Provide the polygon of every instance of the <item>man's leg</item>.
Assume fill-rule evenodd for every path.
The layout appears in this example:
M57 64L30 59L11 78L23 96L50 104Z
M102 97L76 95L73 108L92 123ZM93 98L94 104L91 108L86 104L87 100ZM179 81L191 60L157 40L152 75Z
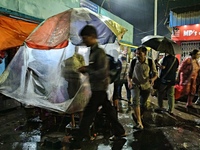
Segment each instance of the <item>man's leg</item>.
M140 107L141 114L142 116L144 112L147 108L147 104L146 104L148 99L150 95L150 88L146 90L140 90L140 100L141 106L140 104L141 109Z
M111 123L113 130L113 134L116 136L121 136L125 134L125 131L123 127L120 122L119 122L117 118L116 111L113 106L112 106L110 101L108 100L106 91L103 93L101 94L104 95L104 101L102 107L103 105L103 109L107 116L107 117Z
M116 110L119 111L119 100L121 97L121 93L119 93L118 89L120 86L119 81L118 81L114 82L113 99L112 97L113 102L113 106L114 105Z
M91 134L90 136L90 127L96 115L98 108L99 107L101 102L99 102L99 98L100 100L102 96L97 92L92 91L92 94L90 99L88 103L83 112L82 121L81 119L80 126L80 137L83 138L90 138Z
M122 92L121 94L122 90L123 83L121 82L119 82L118 85L117 91L118 89L119 99L123 98L122 97Z
M125 85L127 96L128 101L131 102L131 92L128 86L128 82L125 82Z
M168 112L171 113L173 112L175 100L174 95L174 90L175 92L174 86L169 86L167 87L167 91L168 105Z
M160 86L158 90L157 89L157 93L158 105L161 110L163 107L163 99L165 95L165 90L167 86L168 85L160 84Z
M141 120L140 107L140 90L138 86L136 85L135 84L132 90L131 89L133 104L133 108L134 112L133 117L135 116L137 121L136 124L137 122L136 128L137 126L140 127L142 129L143 129L143 125Z

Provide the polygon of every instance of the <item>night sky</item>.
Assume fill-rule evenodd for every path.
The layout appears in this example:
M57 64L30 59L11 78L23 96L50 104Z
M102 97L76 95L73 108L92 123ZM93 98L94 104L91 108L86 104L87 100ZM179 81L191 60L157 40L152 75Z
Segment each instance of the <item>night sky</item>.
M153 35L154 33L154 0L102 0L90 0L93 2L99 5L100 7L103 3L103 8L117 16L118 16L128 22L134 26L133 45L139 45L141 44L141 40L144 36L149 35ZM199 3L200 3L200 0L158 0L158 11L157 18L158 16L157 27L157 35L162 35L167 37L170 38L171 34L167 27L164 24L169 16L169 13L170 9L180 7L193 5Z

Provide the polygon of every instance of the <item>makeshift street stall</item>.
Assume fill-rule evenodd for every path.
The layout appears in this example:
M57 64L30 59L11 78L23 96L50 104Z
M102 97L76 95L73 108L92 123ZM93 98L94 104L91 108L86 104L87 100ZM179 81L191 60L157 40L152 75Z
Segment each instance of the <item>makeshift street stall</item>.
M79 35L80 30L87 24L95 26L97 30L99 43L103 45L114 42L117 38L120 40L122 36L126 31L126 29L112 20L104 16L99 15L85 8L73 8L53 16L47 19L39 25L34 30L25 41L23 46L21 46L15 56L1 76L0 81L0 92L5 95L15 99L22 103L22 104L34 106L46 109L52 111L70 114L82 111L88 101L90 94L90 86L88 82L88 77L78 73L76 69L78 66L76 57L74 58L76 47L81 45L82 41ZM76 84L74 81L71 87L70 82L63 75L63 66L67 70L73 71L79 79ZM75 62L67 67L65 60L70 59ZM72 88L77 91L71 95ZM82 47L78 47L78 54Z

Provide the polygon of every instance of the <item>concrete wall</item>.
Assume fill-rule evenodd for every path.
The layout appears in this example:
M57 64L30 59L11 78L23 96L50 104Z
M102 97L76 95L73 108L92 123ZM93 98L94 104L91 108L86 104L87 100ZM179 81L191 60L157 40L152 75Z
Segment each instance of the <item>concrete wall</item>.
M15 11L41 19L45 19L51 16L66 10L71 8L80 7L80 3L79 0L0 0L0 7L1 7ZM128 29L128 33L127 31L122 40L131 43L133 42L133 26L127 22L118 17L103 9L101 9L101 14L102 14L110 18L119 23L123 26Z

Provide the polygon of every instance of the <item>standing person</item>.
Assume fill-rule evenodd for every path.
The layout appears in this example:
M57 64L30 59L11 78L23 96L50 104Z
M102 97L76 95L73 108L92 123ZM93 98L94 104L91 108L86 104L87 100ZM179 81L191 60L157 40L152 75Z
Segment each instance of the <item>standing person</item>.
M157 72L156 67L154 61L152 61L152 59L147 58L147 51L146 47L142 46L141 46L136 49L136 59L132 59L129 69L128 76L128 85L131 90L132 96L133 105L134 113L133 117L134 117L137 122L136 126L134 126L134 129L139 129L139 130L144 128L141 119L141 110L143 110L144 109L148 98L150 94L150 90L151 86L154 82L157 77ZM152 76L151 78L150 74L151 72Z
M184 59L180 65L178 75L179 85L183 86L182 94L180 95L187 95L187 99L186 108L193 108L193 104L192 102L196 93L196 81L200 68L198 61L198 60L200 56L200 51L196 49L195 49L189 53L190 56Z
M76 70L79 68L85 65L84 57L80 54L78 53L78 49L79 48L75 47L75 52L73 56L69 58L64 60L61 67L62 69L62 75L68 83L68 87L67 89L69 97L69 99L70 99L74 98L76 94L79 90L81 86L82 83L81 78L81 73ZM74 116L74 114L71 114L71 126L74 127L76 126ZM79 112L79 117L81 120L82 113L83 112Z
M129 65L126 60L126 57L125 56L121 56L120 58L119 56L120 63L121 61L122 68L120 76L119 84L118 87L119 99L122 99L122 89L123 85L125 85L126 91L126 95L129 105L131 102L131 92L128 86L127 76Z
M118 70L119 73L118 74L116 77L115 81L114 82L113 97L112 96L113 103L113 105L116 109L118 113L119 111L119 100L121 97L120 98L120 94L118 90L118 89L120 82L120 76L122 69L122 65L119 59L117 62L117 64L119 69Z
M68 83L68 89L69 99L72 99L74 97L78 90L81 86L81 73L76 70L82 66L86 66L85 65L84 57L80 54L78 53L77 46L75 49L75 52L73 56L69 58L64 60L62 64L62 75Z
M173 112L175 100L174 92L175 90L174 86L176 81L176 75L179 64L179 62L177 58L174 55L170 54L166 54L166 55L162 60L161 64L159 65L160 73L159 77L161 80L161 82L158 89L157 90L158 105L160 107L155 110L157 111L161 111L165 110L163 107L163 99L165 95L166 94L167 94L168 104L168 108L167 112L171 115L173 115Z
M113 134L114 136L109 140L116 140L120 138L125 136L125 131L123 127L118 120L116 115L116 111L114 107L112 106L110 101L108 100L107 89L109 84L108 61L107 57L104 50L98 46L97 37L97 32L96 30L93 26L87 25L81 30L80 34L83 40L83 42L86 46L91 48L90 53L89 60L89 64L88 66L84 66L78 69L81 73L88 73L89 75L89 79L91 87L92 94L90 99L87 105L84 110L82 119L80 125L80 135L81 139L86 140L91 140L93 139L90 134L90 127L95 117L99 107L102 106L110 122L113 129Z

